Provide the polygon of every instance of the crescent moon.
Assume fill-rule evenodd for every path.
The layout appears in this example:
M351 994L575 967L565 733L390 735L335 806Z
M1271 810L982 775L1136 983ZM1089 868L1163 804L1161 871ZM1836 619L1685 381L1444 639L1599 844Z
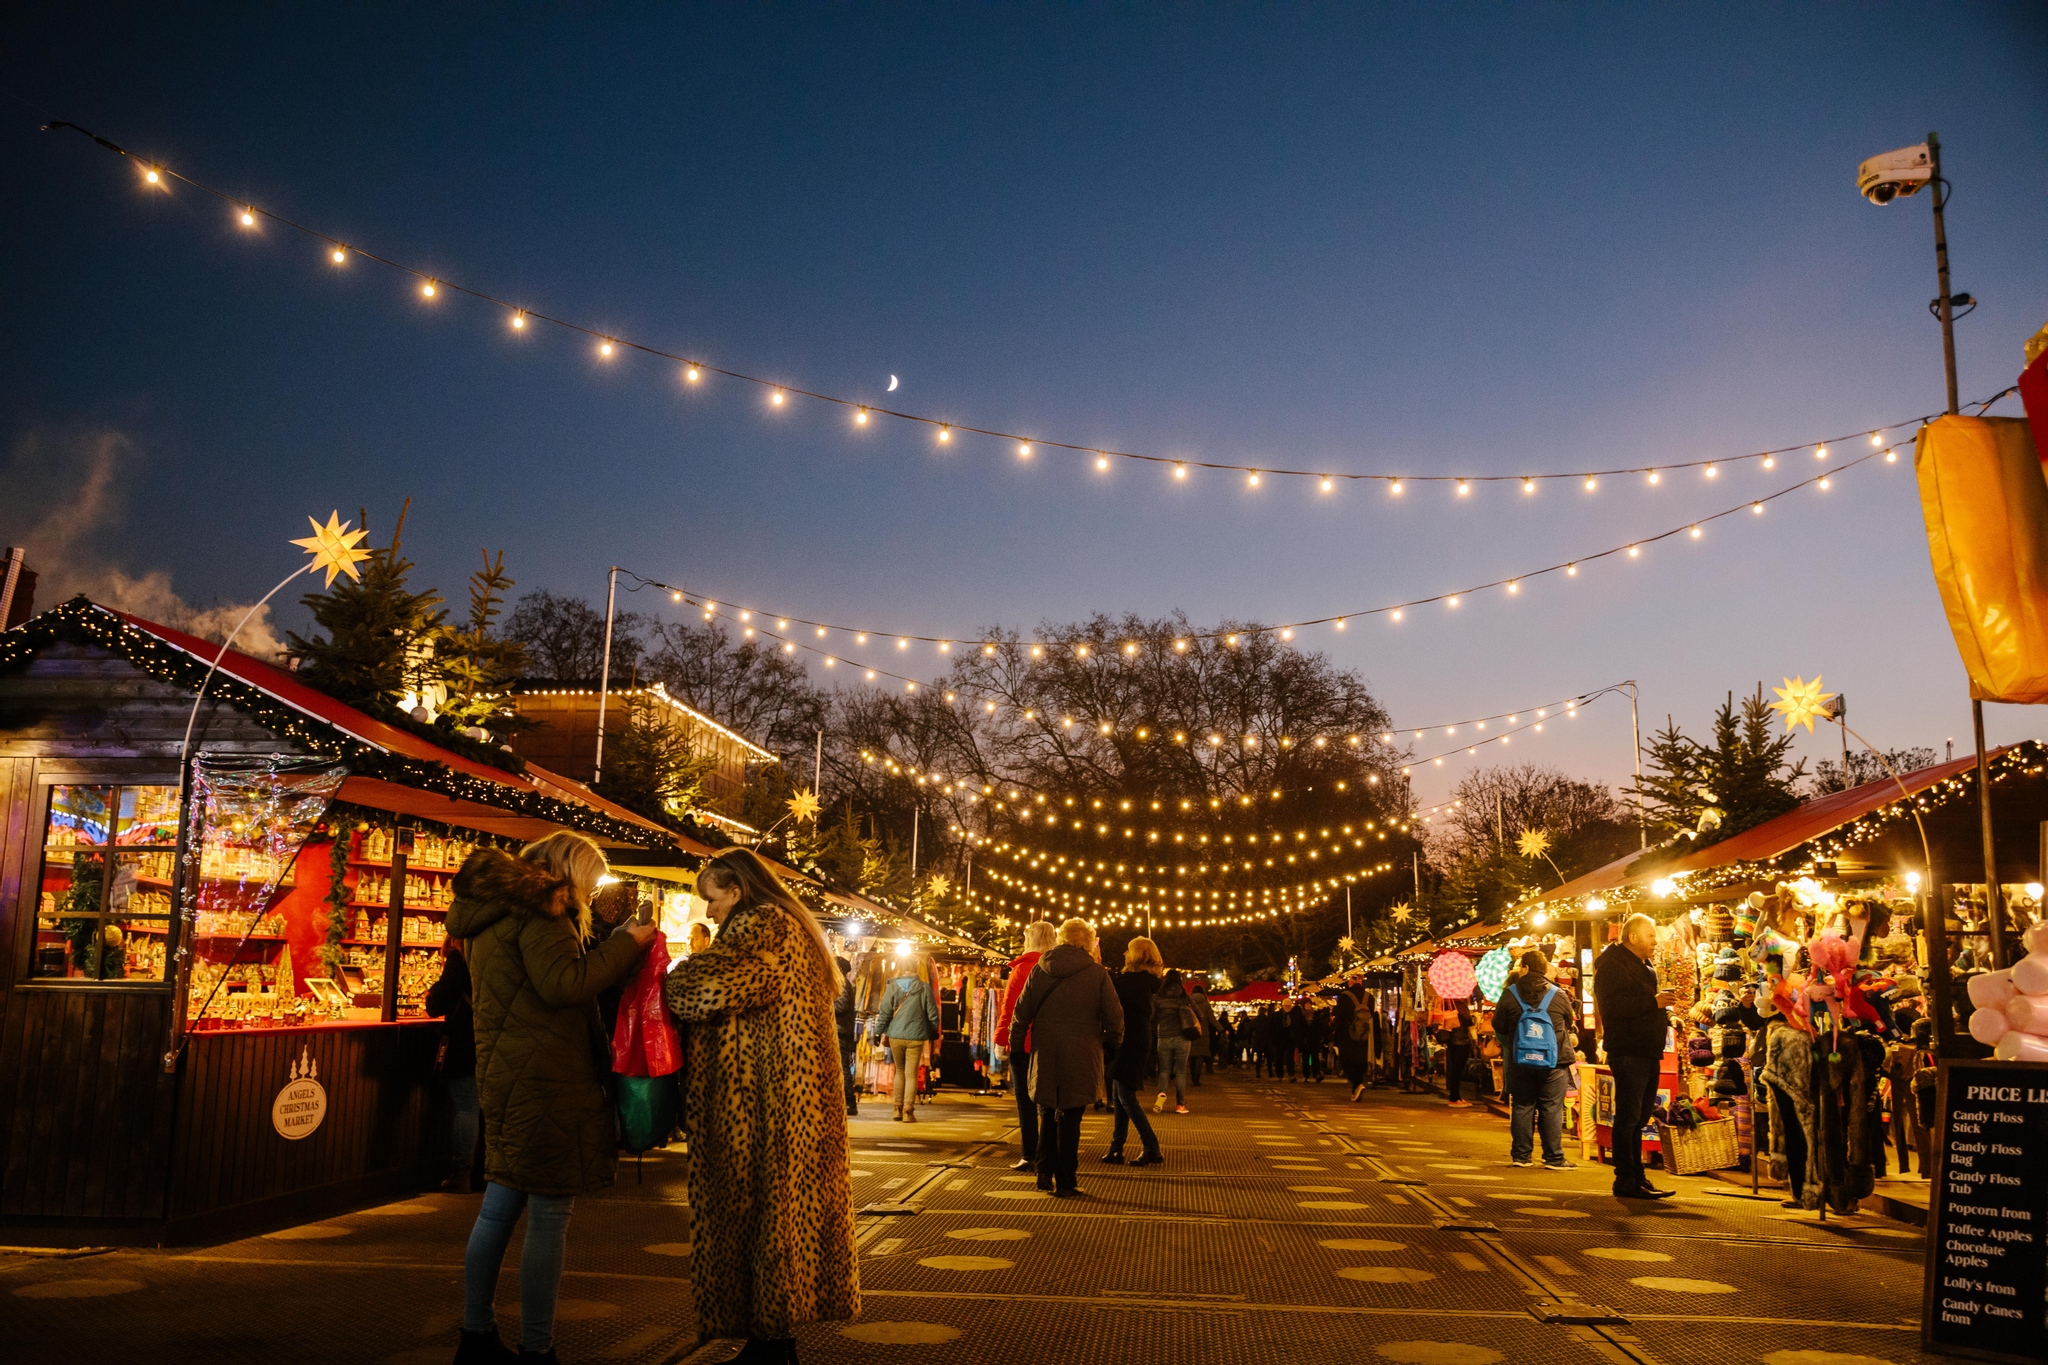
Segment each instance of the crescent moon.
M898 388L899 380L897 376L892 374L889 379L887 391L893 392Z

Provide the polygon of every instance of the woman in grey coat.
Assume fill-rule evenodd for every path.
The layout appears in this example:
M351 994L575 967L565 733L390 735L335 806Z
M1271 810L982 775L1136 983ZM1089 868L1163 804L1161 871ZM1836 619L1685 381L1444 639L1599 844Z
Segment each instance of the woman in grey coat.
M1038 1187L1063 1197L1076 1194L1081 1118L1104 1083L1105 1050L1118 1047L1124 1032L1123 1012L1110 974L1098 963L1095 930L1085 921L1072 918L1060 926L1057 944L1043 955L1029 977L1014 1012L1009 1043L1013 1053L1022 1049L1028 1031L1030 1035L1031 1096L1039 1108Z

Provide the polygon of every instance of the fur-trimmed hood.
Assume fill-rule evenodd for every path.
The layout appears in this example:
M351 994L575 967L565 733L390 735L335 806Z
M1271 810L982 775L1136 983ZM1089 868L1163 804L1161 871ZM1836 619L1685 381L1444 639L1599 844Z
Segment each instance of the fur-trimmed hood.
M572 905L567 879L560 878L538 863L520 859L498 849L475 850L466 860L454 880L454 899L447 916L447 932L455 938L469 939L505 917L566 918Z

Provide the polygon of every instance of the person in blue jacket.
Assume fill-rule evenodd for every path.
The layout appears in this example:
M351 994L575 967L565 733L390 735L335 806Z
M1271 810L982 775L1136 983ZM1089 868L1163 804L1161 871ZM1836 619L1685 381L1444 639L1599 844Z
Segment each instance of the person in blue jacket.
M896 1121L916 1122L917 1067L925 1046L941 1036L940 1017L936 997L931 986L929 961L921 954L911 954L900 960L899 974L889 981L879 1005L875 1036L885 1041L891 1052L894 1069L893 1097Z

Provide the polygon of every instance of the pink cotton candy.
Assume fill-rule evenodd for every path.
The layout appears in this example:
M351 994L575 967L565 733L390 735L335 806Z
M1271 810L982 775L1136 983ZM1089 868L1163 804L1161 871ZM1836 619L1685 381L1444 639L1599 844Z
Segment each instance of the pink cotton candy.
M2048 953L2031 952L2011 969L2011 982L2018 992L2031 995L2048 994Z
M1979 1008L1973 1012L1968 1021L1968 1030L1972 1038L1985 1046L1995 1045L2012 1030L2009 1019L2003 1011L1991 1008Z
M2000 1008L2015 994L2011 969L2002 969L1970 977L1967 986L1968 995L1972 1005L1982 1008Z
M2015 995L2003 1005L2002 1011L2013 1028L2038 1036L2048 1036L2048 995Z
M2015 1031L2004 1034L1994 1046L1994 1057L2001 1061L2026 1061L2033 1062L2048 1061L2048 1038L2038 1037L2029 1033Z

